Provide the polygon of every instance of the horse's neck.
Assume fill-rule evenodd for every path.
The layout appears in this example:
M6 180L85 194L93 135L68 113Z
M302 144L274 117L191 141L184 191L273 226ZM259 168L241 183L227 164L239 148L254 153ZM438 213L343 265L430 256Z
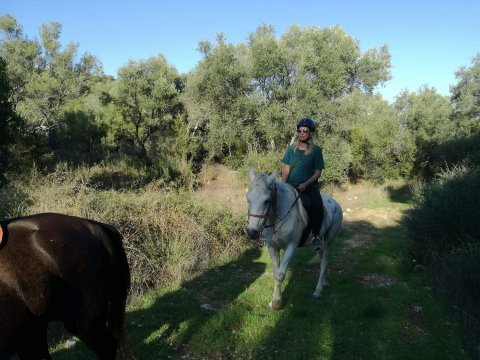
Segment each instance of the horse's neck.
M285 215L289 210L297 198L295 193L288 184L276 180L277 194L277 217L281 217Z
M302 202L299 198L299 193L293 189L293 187L285 183L281 182L277 182L277 192L281 193L281 195L277 195L277 199L282 199L276 202L281 204L276 206L278 206L277 215L278 218L283 218L289 211L294 213L301 218L304 224L308 224L308 217L306 212L303 206L299 205Z

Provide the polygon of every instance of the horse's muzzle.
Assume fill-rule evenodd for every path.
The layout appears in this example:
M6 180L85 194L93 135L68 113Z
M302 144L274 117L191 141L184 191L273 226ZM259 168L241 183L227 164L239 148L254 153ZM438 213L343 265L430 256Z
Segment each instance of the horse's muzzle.
M251 240L257 240L259 238L260 234L261 233L257 230L248 228L246 230L247 237Z

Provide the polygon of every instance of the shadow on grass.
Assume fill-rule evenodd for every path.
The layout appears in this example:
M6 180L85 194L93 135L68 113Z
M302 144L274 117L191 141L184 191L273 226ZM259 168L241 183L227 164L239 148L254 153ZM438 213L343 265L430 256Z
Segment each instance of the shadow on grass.
M411 272L404 258L407 240L399 226L378 228L366 221L348 222L333 247L329 278L331 286L325 289L321 300L311 298L319 276L319 265L306 265L314 253L307 247L298 249L290 265L283 293L284 308L276 313L265 308L270 300L274 281L265 271L271 272L271 265L264 262L265 250L251 249L237 260L210 270L183 284L181 289L160 295L152 293L151 300L147 299L142 307L127 314L127 331L132 349L138 359L300 359L441 359L465 359L458 330L452 323L444 307L434 300L430 291L425 288L421 275ZM75 350L63 350L55 355L54 359L69 358L88 358ZM359 244L351 239L359 236L364 238ZM202 308L207 303L212 310Z
M406 240L399 226L378 228L367 222L361 221L349 224L347 231L343 231L334 248L330 263L329 279L331 286L324 289L321 300L312 298L319 274L319 265L306 265L313 254L309 248L299 248L290 266L290 274L283 293L284 307L275 325L249 358L256 359L393 359L467 359L461 348L461 340L448 319L443 319L444 308L434 301L419 279L419 274L412 273L404 257ZM357 247L349 241L354 234L360 231L368 235L370 240ZM428 324L427 317L436 318L434 325Z
M395 186L387 186L386 188L389 198L392 202L395 202L405 204L409 204L411 203L412 195L412 190L410 185L406 184L403 185L399 187Z
M261 249L255 248L246 251L239 259L209 270L189 281L184 283L180 289L160 295L154 293L150 294L151 303L142 306L137 310L127 312L126 321L126 330L131 350L138 359L157 359L180 358L184 352L188 352L188 344L191 337L201 329L207 321L216 315L219 310L229 305L252 283L265 271L265 263L254 261L261 255ZM78 349L60 350L55 353L54 359L74 359L78 358L87 359L90 354L81 344Z
M218 310L227 306L265 271L265 264L255 261L260 255L260 249L252 249L247 251L237 260L216 268L211 269L190 281L183 284L181 289L166 294L159 298L148 308L130 313L127 318L129 328L135 328L135 335L132 339L133 349L139 358L153 354L158 354L159 359L183 353L191 338L211 317L215 316ZM171 347L169 342L174 337L176 345Z

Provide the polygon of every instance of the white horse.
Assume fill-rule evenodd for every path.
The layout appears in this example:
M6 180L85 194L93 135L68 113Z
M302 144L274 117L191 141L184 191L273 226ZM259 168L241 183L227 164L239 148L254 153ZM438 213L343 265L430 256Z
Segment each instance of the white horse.
M273 272L275 283L272 301L268 304L273 310L282 308L281 286L286 274L287 267L301 241L302 234L307 225L307 215L297 191L291 186L276 179L276 174L256 174L253 168L250 168L250 184L247 195L248 207L248 224L246 230L248 238L256 240L261 236L265 239L269 254L273 264ZM323 287L327 285L326 276L330 248L341 228L343 216L342 210L338 203L328 195L321 193L325 214L319 235L323 238L323 249L318 252L323 254L321 262L319 281L313 294L314 298L320 298ZM284 256L280 263L280 249L284 249ZM310 233L309 243L312 237Z

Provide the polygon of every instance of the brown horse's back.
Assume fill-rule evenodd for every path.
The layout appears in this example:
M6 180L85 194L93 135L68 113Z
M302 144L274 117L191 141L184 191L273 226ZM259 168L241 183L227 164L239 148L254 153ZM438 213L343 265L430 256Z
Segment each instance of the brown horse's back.
M16 353L26 358L48 357L48 347L46 343L46 326L49 321L59 320L63 322L68 330L79 337L101 358L114 360L117 347L124 348L123 321L130 280L129 268L121 240L121 236L113 227L97 222L80 218L57 214L39 214L32 216L14 219L2 222L3 240L0 246L0 325L0 360Z

